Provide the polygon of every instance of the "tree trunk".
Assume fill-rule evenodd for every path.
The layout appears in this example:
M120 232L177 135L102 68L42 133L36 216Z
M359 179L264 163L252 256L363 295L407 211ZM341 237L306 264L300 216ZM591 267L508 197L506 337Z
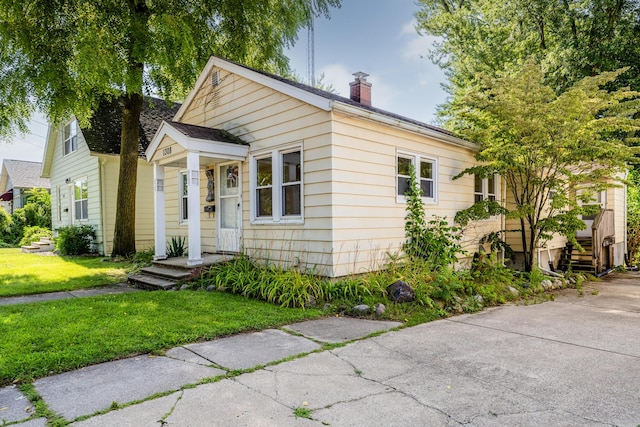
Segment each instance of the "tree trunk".
M522 247L524 259L524 268L526 272L530 272L532 268L532 256L527 240L526 235L525 222L524 218L520 218L521 233L521 237Z
M117 194L115 228L114 232L112 257L119 256L127 256L136 252L135 243L135 215L139 134L139 122L143 101L142 94L125 94L122 117L120 163L118 189Z

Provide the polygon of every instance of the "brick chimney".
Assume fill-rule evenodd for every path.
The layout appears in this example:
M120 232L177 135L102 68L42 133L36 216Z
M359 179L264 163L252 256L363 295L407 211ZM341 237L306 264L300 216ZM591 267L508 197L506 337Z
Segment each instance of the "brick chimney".
M363 72L357 72L352 74L355 76L355 81L350 82L350 99L361 104L365 106L371 106L371 83L366 81L366 77L370 75Z

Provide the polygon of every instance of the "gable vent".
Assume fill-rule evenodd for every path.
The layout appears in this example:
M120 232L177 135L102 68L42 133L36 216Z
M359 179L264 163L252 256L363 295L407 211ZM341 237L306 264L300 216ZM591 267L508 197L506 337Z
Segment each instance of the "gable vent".
M211 74L211 87L217 87L220 83L220 72L218 69Z

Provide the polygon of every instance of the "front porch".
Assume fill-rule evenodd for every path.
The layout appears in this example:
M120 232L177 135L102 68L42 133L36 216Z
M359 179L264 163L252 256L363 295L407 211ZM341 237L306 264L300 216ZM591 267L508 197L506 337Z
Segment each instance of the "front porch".
M129 282L141 288L151 290L165 290L178 289L180 285L184 282L193 280L199 277L213 265L225 262L233 259L234 255L222 254L212 254L206 253L202 255L202 263L196 266L190 265L188 257L176 257L153 261L152 266L142 268L139 274L129 276Z
M166 260L171 263L181 263L181 261L167 260L167 236L173 234L187 238L187 250L186 267L200 267L206 265L205 252L228 253L239 253L242 223L242 167L248 155L248 145L228 132L184 123L163 121L147 151L147 157L154 167L154 207L155 261ZM177 194L164 192L171 185L177 185ZM177 212L176 217L166 216L168 212ZM203 230L203 220L206 226Z

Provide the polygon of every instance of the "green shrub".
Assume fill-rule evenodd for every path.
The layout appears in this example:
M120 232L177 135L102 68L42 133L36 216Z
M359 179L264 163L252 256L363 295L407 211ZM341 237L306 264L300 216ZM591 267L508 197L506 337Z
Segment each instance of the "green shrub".
M19 243L19 246L25 246L29 245L33 242L37 242L42 238L52 238L52 230L38 226L28 226L23 229L23 237Z
M413 259L422 259L432 265L434 269L441 269L451 267L457 260L457 255L464 253L460 244L461 234L461 228L447 224L446 218L434 217L431 221L426 222L422 196L422 189L418 183L415 173L415 168L410 165L409 176L409 189L406 194L407 199L406 208L407 214L405 218L405 236L406 240L403 246L403 251Z
M171 258L172 257L181 257L186 255L186 238L179 236L172 236L170 243L167 244L166 251L167 257Z
M0 243L3 243L9 247L12 246L13 240L12 231L13 221L11 215L2 207L0 207Z
M96 237L96 233L93 227L89 225L84 225L78 226L72 225L57 229L58 233L58 237L56 240L56 249L63 255L79 255L91 253L91 243Z

